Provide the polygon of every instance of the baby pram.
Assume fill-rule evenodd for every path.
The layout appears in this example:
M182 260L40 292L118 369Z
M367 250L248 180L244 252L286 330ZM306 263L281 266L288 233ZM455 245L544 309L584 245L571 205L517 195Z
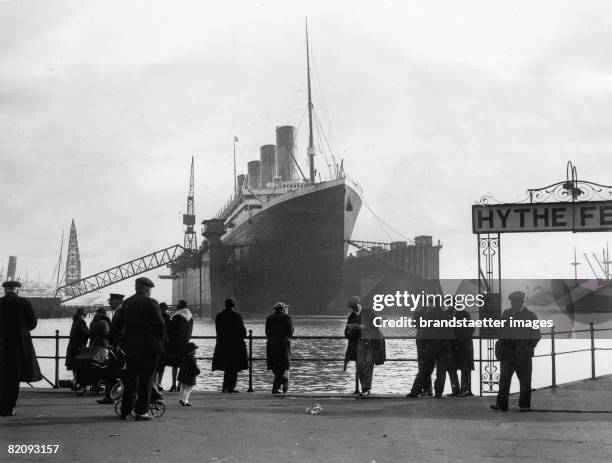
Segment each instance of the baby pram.
M74 386L74 390L77 395L83 395L88 388L92 395L98 394L104 390L107 378L112 377L116 378L120 369L125 365L125 356L122 350L117 347L111 347L107 349L98 347L89 347L81 350L74 360L76 379Z

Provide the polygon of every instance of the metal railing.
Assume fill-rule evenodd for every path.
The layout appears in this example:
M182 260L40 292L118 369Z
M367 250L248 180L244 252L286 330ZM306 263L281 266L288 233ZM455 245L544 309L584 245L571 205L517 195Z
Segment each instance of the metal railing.
M612 348L600 347L596 347L595 342L596 340L595 333L599 332L612 331L612 328L604 328L598 329L594 328L593 322L589 322L589 329L565 331L556 332L553 326L550 331L542 333L543 337L550 336L551 346L550 354L539 354L534 356L534 358L549 357L551 358L551 387L555 388L557 385L556 358L560 355L586 352L590 352L591 364L591 375L590 379L596 379L596 358L595 353L597 350L604 351L610 351ZM555 345L555 341L558 335L577 334L580 333L589 333L590 344L589 348L570 350L568 351L556 352Z
M612 347L597 347L595 342L598 338L594 335L599 332L612 331L612 328L596 329L591 321L588 329L565 331L555 331L553 326L550 331L542 333L542 338L550 337L550 352L534 355L534 358L551 357L551 387L557 387L557 374L556 365L557 357L568 354L590 352L591 374L589 379L596 379L596 351L612 351ZM54 336L33 335L31 339L50 339L55 341L55 355L37 356L38 359L47 359L54 360L54 381L42 376L45 381L55 388L59 388L60 360L67 358L60 354L60 340L64 339L68 340L69 336L61 335L57 329ZM587 339L591 340L588 348L557 352L555 343L559 335L590 333ZM253 357L253 340L266 340L266 336L254 336L251 329L246 337L249 369L248 369L248 392L253 392L253 363L266 361L266 357ZM345 357L291 357L291 362L343 362ZM346 341L345 336L294 336L292 341L309 340L325 340ZM386 358L386 362L418 362L417 358L404 357ZM409 336L385 336L385 340L392 340L415 341L415 335ZM194 336L190 340L216 340L216 336ZM486 363L492 360L481 356L473 359L475 363ZM483 341L491 338L473 336L474 341ZM196 357L197 360L212 361L213 357ZM355 386L357 391L359 386L358 379L355 374ZM484 395L481 388L480 395Z

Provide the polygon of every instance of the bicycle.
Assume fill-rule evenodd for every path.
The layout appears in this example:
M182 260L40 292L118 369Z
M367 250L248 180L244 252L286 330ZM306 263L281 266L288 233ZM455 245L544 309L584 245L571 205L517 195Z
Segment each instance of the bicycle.
M156 418L159 418L164 415L165 411L166 411L166 407L164 403L160 401L151 402L149 406L149 410L152 416ZM122 399L120 398L115 402L114 409L117 416L121 416L122 415L121 411ZM129 417L132 421L135 417L134 412L132 411Z
M114 410L117 416L121 416L122 395L123 395L124 386L121 377L111 390L110 397L115 401ZM161 401L157 400L150 403L149 410L152 416L158 418L164 415L166 409L165 404ZM129 418L134 419L135 416L133 410Z

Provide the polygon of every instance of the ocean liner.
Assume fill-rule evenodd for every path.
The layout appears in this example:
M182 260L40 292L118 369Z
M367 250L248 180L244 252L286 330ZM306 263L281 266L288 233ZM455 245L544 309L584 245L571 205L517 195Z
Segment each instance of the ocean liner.
M203 222L204 234L209 239L191 253L195 259L184 259L173 266L173 302L182 297L202 307L210 305L212 314L220 310L213 294L215 285L219 288L219 298L233 296L237 298L241 311L249 315L268 313L275 301L283 301L291 306L291 312L301 314L322 314L342 285L343 267L353 229L362 204L358 185L345 176L343 165L336 165L331 179L323 181L315 166L315 148L313 140L313 107L310 82L310 60L307 37L308 122L309 126L307 156L309 169L305 175L296 159L298 151L295 126L276 127L276 143L261 146L259 159L248 162L247 174L235 177L235 193L214 218ZM214 241L212 230L217 229L217 242L221 251L213 252ZM189 260L192 267L191 271L185 265Z
M304 314L323 313L326 307L341 286L344 262L348 249L347 241L351 236L361 205L361 198L355 189L344 176L325 182L301 182L279 176L270 182L259 185L249 184L247 180L241 185L237 197L219 213L218 218L223 220L227 231L221 239L227 251L223 279L226 290L237 297L243 311L252 312L268 311L275 301L282 300L291 305L294 312ZM283 158L277 154L282 153L286 146L276 144L277 161ZM277 136L285 131L292 132L287 126L277 129Z

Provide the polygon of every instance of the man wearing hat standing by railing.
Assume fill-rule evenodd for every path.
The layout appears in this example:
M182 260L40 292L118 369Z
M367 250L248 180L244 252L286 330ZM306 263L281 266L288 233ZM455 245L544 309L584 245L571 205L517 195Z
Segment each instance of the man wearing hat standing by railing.
M134 410L136 421L147 421L152 418L148 412L153 383L153 377L157 366L158 358L163 352L163 343L165 336L165 328L158 302L149 296L154 285L149 278L141 277L136 279L135 286L136 293L124 301L121 308L113 319L111 327L111 339L115 340L123 333L122 345L126 355L126 371L125 386L122 399L121 418L126 420ZM136 394L138 399L134 405Z
M224 371L224 375L222 389L222 393L232 393L237 392L236 385L239 371L247 370L249 366L245 340L247 333L241 314L235 311L236 301L233 297L225 300L225 309L215 316L215 325L217 338L212 363L212 371L219 370Z
M22 284L18 281L7 281L2 284L5 294L0 300L0 416L12 416L16 414L14 410L18 398L20 382L31 382L40 381L42 377L37 360L30 333L37 326L37 318L29 301L22 297L18 296L18 289Z
M283 393L287 393L289 382L288 373L290 366L290 337L293 336L294 330L291 317L287 313L289 306L281 302L273 306L274 313L267 318L265 328L265 333L267 337L267 344L266 348L267 356L267 366L268 370L272 370L274 377L272 388L272 394L280 394L279 390L282 385Z
M496 354L500 363L500 375L499 390L495 404L490 406L494 410L508 411L509 394L512 376L515 372L519 380L520 386L519 404L520 412L529 411L531 403L532 358L534 354L534 350L541 337L540 330L529 327L511 327L511 322L520 322L538 320L536 314L529 310L524 303L525 293L516 290L508 296L512 307L502 313L502 319L504 323L499 341L496 346Z

